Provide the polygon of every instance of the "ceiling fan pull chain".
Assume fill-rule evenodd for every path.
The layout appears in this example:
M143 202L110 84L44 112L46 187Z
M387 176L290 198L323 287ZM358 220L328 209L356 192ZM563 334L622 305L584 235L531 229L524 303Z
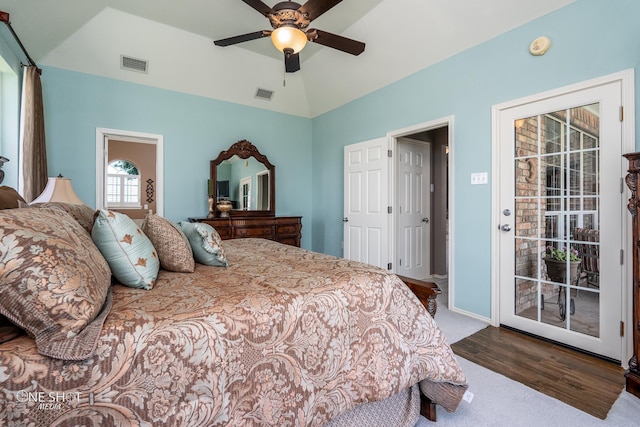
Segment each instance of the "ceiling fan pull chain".
M286 87L286 68L283 72L283 87Z

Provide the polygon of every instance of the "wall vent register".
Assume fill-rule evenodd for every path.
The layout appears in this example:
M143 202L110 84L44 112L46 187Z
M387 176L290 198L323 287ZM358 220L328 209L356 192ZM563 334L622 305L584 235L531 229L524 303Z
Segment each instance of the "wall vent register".
M148 61L131 57L129 56L121 55L121 59L120 64L121 69L139 72L144 73L148 73Z

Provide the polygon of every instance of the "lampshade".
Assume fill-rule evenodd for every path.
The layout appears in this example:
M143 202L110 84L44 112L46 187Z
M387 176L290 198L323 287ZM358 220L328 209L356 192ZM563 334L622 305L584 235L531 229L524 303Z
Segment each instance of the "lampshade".
M274 30L271 34L271 39L275 47L283 53L286 48L292 49L294 54L297 53L303 49L307 42L307 37L305 33L296 27L287 26L283 26Z
M47 184L44 190L36 199L31 202L31 204L49 202L64 202L66 203L83 205L84 204L81 199L77 196L73 189L70 178L65 178L61 176L55 177L49 177Z

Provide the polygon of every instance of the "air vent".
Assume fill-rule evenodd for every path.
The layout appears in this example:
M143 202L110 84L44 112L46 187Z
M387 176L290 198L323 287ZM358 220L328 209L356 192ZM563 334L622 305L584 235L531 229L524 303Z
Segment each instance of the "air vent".
M256 98L270 101L271 100L274 93L275 92L270 90L259 88L258 88L255 95Z
M148 61L127 56L121 54L121 59L120 63L121 69L139 72L144 73L148 73Z

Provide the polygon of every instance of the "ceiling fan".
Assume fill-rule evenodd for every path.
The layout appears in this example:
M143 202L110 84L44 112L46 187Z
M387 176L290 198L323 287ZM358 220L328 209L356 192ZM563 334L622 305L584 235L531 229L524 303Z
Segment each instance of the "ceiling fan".
M260 0L241 0L269 19L273 30L263 30L227 38L214 41L215 46L228 46L269 36L277 49L284 53L285 68L286 72L291 73L300 70L300 64L299 53L304 47L308 41L313 42L355 55L361 54L365 48L365 43L316 29L308 29L309 23L343 0L309 0L303 5L290 1L280 2L271 8Z

